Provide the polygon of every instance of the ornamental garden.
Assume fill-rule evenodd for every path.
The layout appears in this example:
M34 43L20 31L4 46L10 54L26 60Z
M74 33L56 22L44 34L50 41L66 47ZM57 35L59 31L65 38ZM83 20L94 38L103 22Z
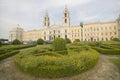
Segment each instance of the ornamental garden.
M80 42L80 40L75 40L72 44L71 41L69 39L57 38L52 42L53 43L48 44L43 40L42 39L38 39L37 42L36 42L32 44L23 44L18 40L14 40L12 43L12 45L2 45L1 41L0 43L1 47L0 48L0 60L2 60L8 57L15 55L14 58L14 63L16 67L24 73L39 77L46 78L52 78L67 77L76 75L88 70L89 69L93 68L97 63L99 59L99 54L110 55L120 55L120 40L118 39L114 39L111 41L103 42ZM120 59L116 60L113 59L112 61L120 70ZM24 49L27 48L29 49ZM32 48L29 48L30 47Z

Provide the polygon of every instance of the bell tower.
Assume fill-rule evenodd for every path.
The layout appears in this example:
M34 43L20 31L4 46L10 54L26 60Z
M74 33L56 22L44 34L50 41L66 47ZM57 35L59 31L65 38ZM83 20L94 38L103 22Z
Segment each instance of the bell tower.
M67 6L65 6L63 19L63 26L70 26L70 21L69 12Z
M44 17L43 26L44 24L44 28L48 28L50 26L50 22L47 10Z

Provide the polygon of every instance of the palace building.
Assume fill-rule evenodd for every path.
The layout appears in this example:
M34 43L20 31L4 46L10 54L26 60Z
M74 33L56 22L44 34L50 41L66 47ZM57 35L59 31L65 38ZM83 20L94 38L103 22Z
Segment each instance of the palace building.
M37 39L41 38L46 41L51 41L58 37L63 38L68 38L72 41L76 40L74 39L79 39L81 41L107 41L112 39L113 38L119 38L120 40L120 15L115 21L107 22L98 22L85 24L77 25L70 25L70 15L67 7L65 7L63 15L64 16L62 20L62 24L58 25L50 25L50 20L49 16L47 12L45 13L43 23L43 28L39 30L35 30L25 31L19 26L21 25L17 25L10 31L9 36L9 41L11 42L16 39L17 39L25 43L27 43L33 41L37 41Z

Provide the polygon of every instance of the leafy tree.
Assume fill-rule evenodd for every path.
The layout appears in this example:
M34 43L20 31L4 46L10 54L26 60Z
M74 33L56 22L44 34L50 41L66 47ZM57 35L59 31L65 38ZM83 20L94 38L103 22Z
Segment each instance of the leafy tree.
M42 45L44 44L44 40L40 38L40 39L37 40L37 44Z
M64 39L66 40L66 43L71 43L71 40L68 38Z
M14 45L18 45L23 43L18 40L19 39L14 39L16 40L13 40L12 44Z
M61 54L67 54L66 42L65 39L61 38L55 38L52 44L53 51L55 51Z

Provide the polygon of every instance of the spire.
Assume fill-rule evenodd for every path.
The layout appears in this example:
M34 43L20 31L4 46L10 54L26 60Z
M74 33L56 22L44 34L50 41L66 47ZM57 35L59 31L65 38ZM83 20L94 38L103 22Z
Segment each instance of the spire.
M64 13L69 11L68 10L67 5L65 5L65 6Z
M45 16L48 16L48 11L46 9Z

